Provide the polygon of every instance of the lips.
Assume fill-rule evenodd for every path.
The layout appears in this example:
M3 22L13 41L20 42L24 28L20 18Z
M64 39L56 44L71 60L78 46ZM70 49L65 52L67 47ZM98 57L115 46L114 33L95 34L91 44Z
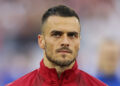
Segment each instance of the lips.
M61 53L71 53L71 51L63 50L61 50L57 52Z
M56 52L61 53L72 53L72 49L71 51L70 49L66 47L62 47L62 48L56 50Z

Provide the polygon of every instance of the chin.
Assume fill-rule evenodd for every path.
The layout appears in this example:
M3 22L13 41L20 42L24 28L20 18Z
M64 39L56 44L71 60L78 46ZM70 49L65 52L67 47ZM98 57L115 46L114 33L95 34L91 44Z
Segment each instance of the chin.
M63 57L65 56L61 56L60 58L59 56L59 61L70 61L74 59L74 58L67 56Z

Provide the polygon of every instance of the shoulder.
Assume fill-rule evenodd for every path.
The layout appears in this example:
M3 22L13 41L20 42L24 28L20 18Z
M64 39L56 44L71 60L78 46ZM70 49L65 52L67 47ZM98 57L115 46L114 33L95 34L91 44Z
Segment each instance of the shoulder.
M27 74L16 80L15 81L8 84L5 86L31 86L31 83L32 85L34 81L38 72L38 69L35 70Z
M81 70L78 70L78 74L79 73L82 80L81 81L88 84L88 86L108 86L101 81L87 73Z

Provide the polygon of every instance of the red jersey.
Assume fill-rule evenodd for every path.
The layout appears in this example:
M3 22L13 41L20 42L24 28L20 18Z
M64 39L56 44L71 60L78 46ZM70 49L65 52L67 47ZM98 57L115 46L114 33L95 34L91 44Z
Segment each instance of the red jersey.
M71 68L73 69L69 69L65 71L61 74L60 78L59 79L56 71L57 70L53 68L49 68L44 65L43 60L42 60L40 64L40 68L35 70L34 71L27 74L15 81L7 85L8 86L108 86L102 82L101 81L86 73L81 70L78 69L78 66L76 61L73 67Z

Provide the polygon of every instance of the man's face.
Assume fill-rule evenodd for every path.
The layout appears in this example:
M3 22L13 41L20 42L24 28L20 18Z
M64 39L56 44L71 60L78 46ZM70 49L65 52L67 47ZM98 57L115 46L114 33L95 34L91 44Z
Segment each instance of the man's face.
M75 61L76 57L77 57L80 44L80 25L78 19L75 17L66 17L54 16L50 16L44 24L43 29L44 33L43 34L43 39L45 54L48 60L57 65L62 66L67 66L71 64L71 63Z

